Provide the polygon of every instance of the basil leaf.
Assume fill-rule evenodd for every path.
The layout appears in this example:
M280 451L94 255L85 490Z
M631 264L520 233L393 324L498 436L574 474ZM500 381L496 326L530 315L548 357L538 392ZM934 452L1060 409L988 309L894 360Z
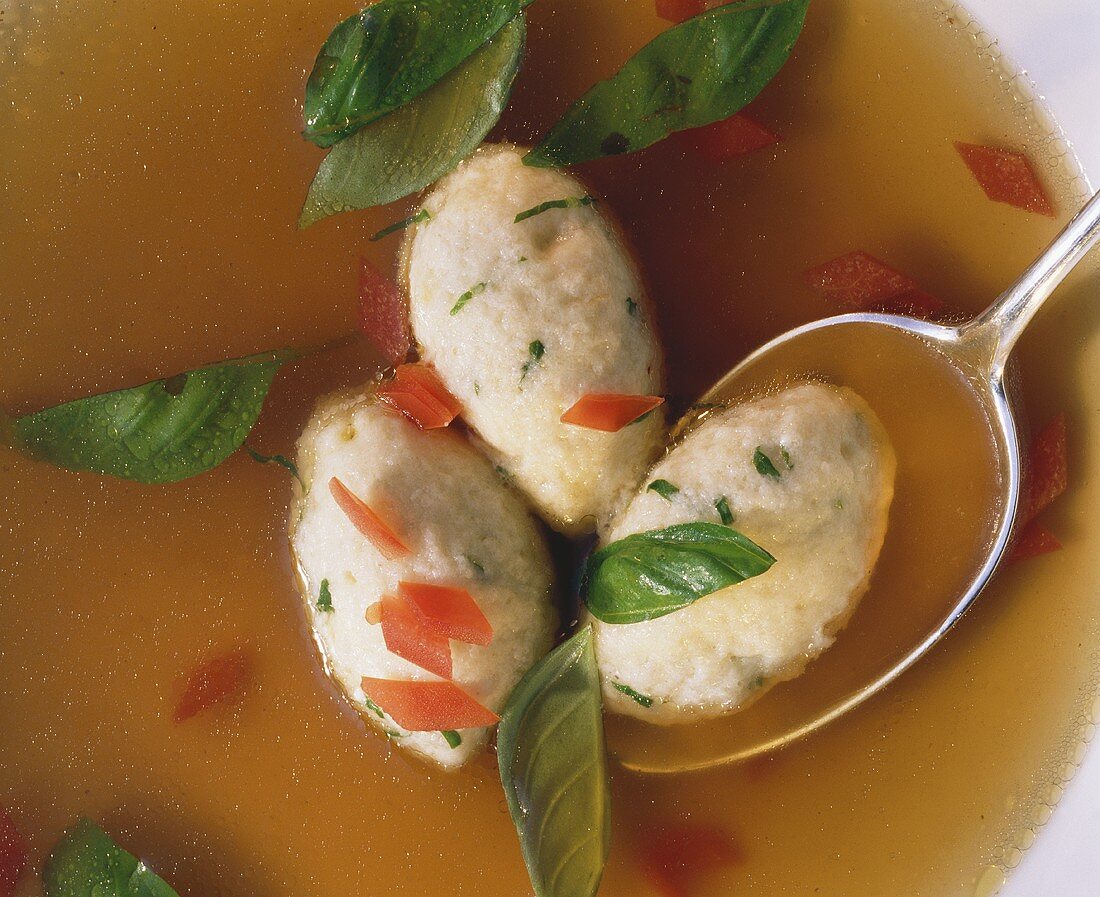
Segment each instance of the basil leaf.
M256 421L273 378L281 365L294 356L285 350L220 363L135 387L76 400L17 419L13 424L16 445L34 457L71 470L87 470L146 483L169 483L211 470L242 445Z
M533 0L381 0L337 25L322 47L306 85L303 137L322 147L332 146L358 130L420 96L475 52L521 12Z
M283 455L279 454L271 455L266 455L257 451L250 446L244 444L244 448L251 458L258 463L265 464L273 463L285 469L301 484L302 482L297 466L294 462Z
M178 897L178 893L134 856L121 848L103 831L87 818L81 818L56 846L46 862L43 872L43 888L45 897Z
M753 464L755 468L760 475L775 479L779 479L781 475L771 458L763 451L762 447L757 447L754 452L753 459Z
M633 700L641 706L648 709L653 705L654 701L652 697L639 692L630 686L620 682L614 681L611 683L613 688Z
M385 204L419 191L440 178L473 152L497 122L507 102L523 53L526 29L523 16L518 16L490 41L428 91L386 117L363 128L333 148L318 169L298 221L301 229L333 214Z
M580 98L523 161L529 165L541 167L568 165L606 156L640 150L679 130L702 126L730 117L752 101L783 66L800 32L810 0L744 0L724 5L665 30L630 59L613 77L598 83Z
M404 230L413 224L432 219L429 210L423 208L414 214L387 226L373 234L368 240L372 242L376 242L392 234Z
M608 851L610 835L610 798L602 717L602 703L591 629L588 625L545 657L529 671L510 696L498 729L497 748L501 780L536 897L591 897L597 890Z
M562 209L579 208L597 203L597 198L590 195L586 195L579 197L574 197L545 201L516 215L513 223L519 223L553 209Z
M688 606L708 594L766 572L776 562L772 556L743 535L725 526L706 522L692 522L631 535L600 549L589 558L584 576L584 598L590 612L603 622L617 624L634 623L658 618Z
M647 486L647 491L651 491L656 493L670 502L673 495L679 493L679 488L670 482L664 479L656 479Z

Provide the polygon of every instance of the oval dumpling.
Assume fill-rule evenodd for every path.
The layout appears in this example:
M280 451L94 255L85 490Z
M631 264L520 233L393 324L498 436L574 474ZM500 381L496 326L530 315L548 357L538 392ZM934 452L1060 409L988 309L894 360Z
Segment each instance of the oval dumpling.
M627 624L595 623L597 654L608 708L662 725L708 719L744 708L774 684L795 676L832 643L866 589L884 538L893 491L896 461L885 431L868 405L851 390L808 382L773 395L708 414L650 472L640 490L606 534L605 544L635 533L696 521L727 522L777 559L768 572L708 595L680 610L652 620Z
M398 595L400 582L437 584L467 590L493 630L488 646L449 640L453 683L482 705L499 715L514 684L551 646L558 619L552 603L552 567L542 536L520 497L500 480L492 465L462 437L448 430L424 431L369 395L327 398L318 407L298 443L298 464L303 483L292 510L291 542L309 622L329 674L364 718L390 734L396 744L448 768L461 765L486 743L492 728L470 728L454 733L406 731L387 713L383 717L361 687L362 678L441 683L442 679L387 649L381 626L367 619L384 596ZM408 549L407 555L390 560L357 528L335 498L330 485L334 478L387 523Z
M486 451L528 497L536 511L555 529L574 536L593 529L624 502L656 455L666 434L661 410L614 433L563 423L562 415L587 393L654 397L663 391L662 361L644 288L632 259L615 230L577 180L559 171L524 166L521 149L506 145L485 146L437 185L422 207L428 216L407 235L403 261L413 329L423 360L431 364L464 407L464 418L482 440ZM563 199L568 207L551 207L516 222L517 216Z

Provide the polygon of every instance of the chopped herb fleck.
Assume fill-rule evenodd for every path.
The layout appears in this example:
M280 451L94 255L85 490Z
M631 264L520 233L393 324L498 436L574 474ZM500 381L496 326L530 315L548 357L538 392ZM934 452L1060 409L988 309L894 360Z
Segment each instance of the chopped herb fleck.
M680 492L679 488L670 482L664 479L656 479L647 486L647 491L655 492L667 500L671 501L672 496Z
M413 215L392 224L373 234L369 239L371 241L378 241L391 234L404 229L415 223L430 220L431 216L430 212L426 209L422 209Z
M302 481L295 463L281 454L270 455L265 455L256 451L249 446L245 445L244 447L246 451L254 461L265 464L270 463L274 463L282 467L288 471L302 484Z
M444 730L441 733L451 748L454 749L458 747L462 744L462 739L460 734L453 730Z
M639 424L653 416L658 411L658 407L654 407L629 423L628 426L633 426Z
M398 739L407 737L406 734L398 732L394 730L389 729L385 729L384 732L386 736L390 739Z
M781 475L773 462L761 447L757 447L753 456L753 463L758 473L764 476L779 479Z
M844 503L841 498L837 498L834 503L834 508L837 510L844 510Z
M383 711L373 700L366 696L364 698L364 703L368 710L372 712L380 718L384 718L385 715Z
M766 678L761 675L755 678L751 684L751 689L755 690L763 687L766 682Z
M520 256L518 260L519 263L523 263L528 261L528 258L525 256Z
M501 465L496 465L495 471L503 480L508 481L511 479L511 474Z
M486 283L482 282L475 285L465 292L459 297L450 311L450 315L454 316L475 296L483 292L486 287Z
M786 448L780 446L780 455L788 471L789 470L793 470L793 464L789 453Z
M532 368L539 364L545 353L545 346L540 340L536 340L529 344L529 358L523 365L521 369L522 373L521 377L521 381L525 379Z
M622 683L613 681L612 685L616 690L630 698L643 707L648 708L652 706L654 702L653 698L639 692L627 685Z
M632 298L628 296L626 302L628 313L631 317L637 317L639 309L638 303Z
M334 608L328 579L323 579L320 584L319 595L316 604L317 610L326 613L334 613Z
M473 385L473 388L475 395L480 395L480 387L479 383L475 381Z
M464 555L464 558L480 577L484 576L486 572L484 566L475 558L469 555Z
M553 209L559 209L576 208L591 205L597 201L595 197L588 195L580 197L572 197L554 200L546 201L519 213L515 216L514 223L518 223Z
M734 516L730 508L727 498L724 496L715 501L715 507L723 524L729 526L734 522Z

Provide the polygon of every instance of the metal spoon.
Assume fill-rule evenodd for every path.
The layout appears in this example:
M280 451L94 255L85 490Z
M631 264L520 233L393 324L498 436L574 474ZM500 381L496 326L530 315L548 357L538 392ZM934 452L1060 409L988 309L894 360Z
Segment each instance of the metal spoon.
M952 451L975 459L984 450L995 472L984 504L993 511L972 526L975 544L952 561L933 556L931 563L959 568L938 580L945 602L917 626L895 630L896 651L882 652L870 632L865 640L851 634L869 602L877 598L874 585L838 642L797 679L782 684L746 710L719 721L689 727L657 727L618 719L609 729L609 744L623 766L643 772L679 772L743 760L774 749L812 732L876 694L928 652L966 612L992 577L1010 542L1020 495L1022 476L1020 431L1014 413L1008 363L1014 345L1045 301L1100 238L1100 193L1096 194L1010 288L979 316L960 326L944 326L897 315L860 313L823 319L785 333L748 356L702 398L700 405L727 404L775 387L794 377L819 377L851 387L865 396L892 431L891 423L869 393L911 434L952 425L969 401L985 420L983 428L957 431ZM921 405L915 388L904 387L922 378L936 380L936 404ZM922 577L929 573L928 553L919 555ZM891 431L899 457L899 478L904 446ZM892 597L897 609L907 596L900 591ZM895 506L891 527L903 516ZM986 447L960 444L988 440ZM692 427L697 419L688 419L680 430ZM824 687L812 680L822 671Z

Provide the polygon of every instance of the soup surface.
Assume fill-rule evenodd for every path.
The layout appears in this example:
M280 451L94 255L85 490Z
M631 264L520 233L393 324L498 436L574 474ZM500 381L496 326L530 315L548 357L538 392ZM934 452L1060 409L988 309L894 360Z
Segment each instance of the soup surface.
M283 470L238 455L210 474L174 486L152 487L56 470L3 450L0 547L0 796L29 834L36 863L80 812L93 816L185 894L316 897L343 893L517 895L530 888L491 759L449 776L395 753L348 710L322 675L294 590L284 532L290 485ZM326 0L267 2L0 2L0 309L0 404L15 414L265 348L324 343L353 329L358 257L389 266L397 242L367 243L368 234L405 214L405 206L334 218L299 234L294 222L320 153L298 138L301 88L320 42L356 4ZM817 0L791 62L754 106L754 114L786 138L777 148L714 167L671 142L582 170L631 235L658 306L674 397L682 409L750 350L780 332L833 311L803 285L798 272L857 247L887 259L960 310L975 311L998 293L1056 230L1055 222L985 201L951 147L955 139L1017 147L1031 153L1064 213L1077 201L1060 145L997 69L965 14L915 0ZM650 894L640 859L650 832L687 823L719 827L739 845L739 860L698 878L697 894L989 894L1055 801L1091 719L1100 531L1085 525L1096 488L1085 477L1049 518L1067 549L1007 570L945 643L889 690L823 731L764 760L688 775L650 777L614 770L616 828L602 895ZM530 8L529 56L498 136L531 142L585 89L663 27L648 0L541 0ZM1088 468L1087 413L1096 407L1095 315L1079 297L1091 287L1082 277L1030 333L1020 351L1029 411L1035 424L1064 409L1074 422L1073 465ZM281 374L251 445L287 454L317 395L372 374L372 360L350 347L312 357ZM184 675L207 653L243 642L258 656L254 682L238 702L177 726L171 715ZM858 614L846 638L875 639ZM945 546L922 541L931 570Z

